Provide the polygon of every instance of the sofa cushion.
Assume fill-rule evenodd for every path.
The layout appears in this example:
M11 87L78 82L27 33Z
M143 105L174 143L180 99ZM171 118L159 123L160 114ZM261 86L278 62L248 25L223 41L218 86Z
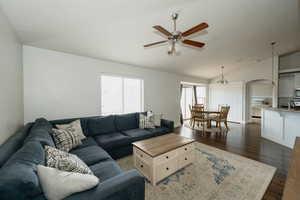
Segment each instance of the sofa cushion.
M3 143L0 147L0 168L4 165L9 158L19 149L22 147L24 140L28 133L32 125L33 124L28 124L26 125L20 129L13 135Z
M80 141L83 143L74 149L84 148L90 146L98 146L98 145L94 138L90 137L86 137L86 138Z
M92 165L99 162L104 160L111 159L110 155L100 147L98 146L90 146L83 148L75 149L69 152L76 155L81 159L88 165Z
M133 113L129 114L117 115L115 117L115 122L117 130L121 131L133 129L139 128L138 118L137 115L139 114L135 113Z
M47 120L43 118L40 118L36 120L29 133L27 139L26 137L25 143L29 142L30 141L36 141L41 142L46 145L54 147L55 145L50 133L52 132L52 130L53 126Z
M0 199L24 199L38 195L42 193L42 192L36 172L37 168L35 167L39 164L44 164L45 156L44 151L42 145L38 142L32 141L28 142L11 157L3 167L0 171Z
M136 141L150 138L155 135L151 132L145 129L133 129L131 130L123 131L123 133L131 138L131 141Z
M116 132L115 121L115 116L114 116L110 115L112 116L108 116L102 117L92 118L88 120L88 124L89 134L92 136L101 135L109 133Z
M159 127L152 129L148 129L149 131L153 133L157 136L163 135L169 133L173 132L168 128L166 127Z
M104 161L91 166L90 167L91 170L93 171L94 175L98 177L101 181L102 182L110 178L118 175L122 173L123 172L119 166L115 161L113 161L107 160L109 161Z
M107 150L112 149L118 147L129 145L131 142L130 137L127 136L122 134L123 133L116 132L114 133L106 134L104 135L96 136L95 139L100 146Z

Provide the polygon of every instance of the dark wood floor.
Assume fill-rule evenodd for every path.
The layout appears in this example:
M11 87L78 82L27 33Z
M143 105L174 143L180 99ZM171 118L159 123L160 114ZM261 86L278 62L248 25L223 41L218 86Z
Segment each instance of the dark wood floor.
M260 137L260 124L249 124L243 125L230 123L230 131L228 132L227 137L223 137L217 136L213 134L204 136L201 136L201 132L185 127L176 128L175 131L176 133L189 138L193 138L202 143L213 146L220 149L237 154L244 156L248 158L262 162L273 166L277 168L276 173L264 196L263 200L278 200L282 198L284 186L286 178L289 165L289 161L291 156L292 150L288 148L265 139Z

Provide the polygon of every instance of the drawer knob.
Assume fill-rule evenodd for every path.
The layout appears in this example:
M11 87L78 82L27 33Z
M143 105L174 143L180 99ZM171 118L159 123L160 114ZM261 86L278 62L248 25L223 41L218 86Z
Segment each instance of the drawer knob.
M169 170L168 166L166 169L167 170Z
M184 159L187 160L187 158Z
M140 165L141 168L143 168L143 165Z
M166 156L166 160L167 159L170 157Z
M143 157L142 153L140 156Z
M187 151L187 148L185 148L185 151Z

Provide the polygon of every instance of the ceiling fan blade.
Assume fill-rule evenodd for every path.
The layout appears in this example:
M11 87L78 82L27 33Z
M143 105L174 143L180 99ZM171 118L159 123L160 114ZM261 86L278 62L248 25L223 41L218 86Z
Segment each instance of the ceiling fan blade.
M182 33L182 36L185 37L197 32L207 28L208 26L208 24L206 23L202 23Z
M183 40L182 43L193 46L201 48L206 44L204 43L203 43L191 40Z
M163 34L167 36L172 36L172 34L164 28L158 25L152 27L157 30Z
M169 40L163 40L165 41L161 41L149 44L145 45L144 46L144 47L148 47L159 44L167 42Z

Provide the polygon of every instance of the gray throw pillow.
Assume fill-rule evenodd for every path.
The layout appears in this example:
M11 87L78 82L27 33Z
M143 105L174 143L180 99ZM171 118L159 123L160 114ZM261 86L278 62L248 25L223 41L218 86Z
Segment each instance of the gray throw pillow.
M156 126L160 127L161 125L161 120L163 117L163 115L161 114L153 114L154 120L155 127Z
M92 188L99 184L99 179L93 175L62 171L54 168L46 167L38 164L37 168L37 172L45 197L49 200L60 200L65 198L75 193L84 191Z
M61 150L68 152L72 149L82 144L81 140L78 135L73 132L63 129L52 129L53 131L52 133L55 144L56 147Z
M80 139L81 140L86 138L84 134L83 133L81 125L80 120L76 120L68 124L55 125L58 129L62 129L67 130L73 133L74 134L78 135L78 136Z
M79 158L76 155L72 154L62 151L59 150L49 146L45 146L45 151L46 165L49 167L56 168L60 170L85 174L93 174L93 173L87 165Z

